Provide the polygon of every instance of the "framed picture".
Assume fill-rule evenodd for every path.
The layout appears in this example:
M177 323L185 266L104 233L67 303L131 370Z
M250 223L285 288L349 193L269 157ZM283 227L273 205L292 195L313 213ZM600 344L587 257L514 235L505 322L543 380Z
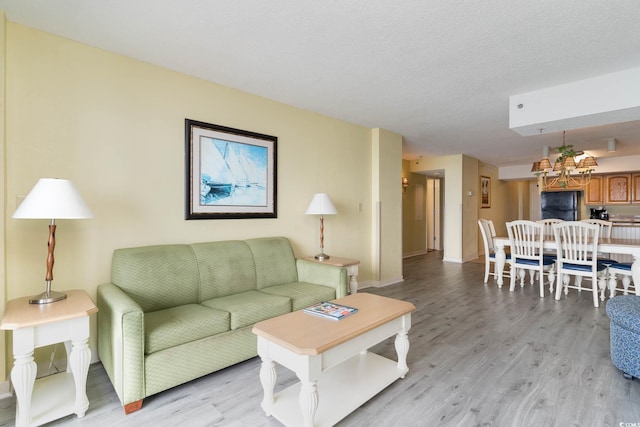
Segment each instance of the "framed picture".
M185 219L276 218L277 137L185 119L186 206Z
M480 181L480 187L481 189L480 194L481 208L490 208L491 196L491 178L489 177L481 176Z

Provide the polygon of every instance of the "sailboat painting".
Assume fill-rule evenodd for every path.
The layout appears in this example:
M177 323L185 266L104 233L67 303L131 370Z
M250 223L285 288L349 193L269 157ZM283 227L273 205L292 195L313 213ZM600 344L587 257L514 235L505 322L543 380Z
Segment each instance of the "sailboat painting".
M266 193L267 171L266 165L267 149L264 147L211 138L203 137L200 142L201 158L201 183L200 204L205 205L214 205L239 204L257 206L266 206Z
M187 119L186 128L187 173L188 193L186 219L244 218L267 217L276 217L276 148L277 138L270 136L193 121Z

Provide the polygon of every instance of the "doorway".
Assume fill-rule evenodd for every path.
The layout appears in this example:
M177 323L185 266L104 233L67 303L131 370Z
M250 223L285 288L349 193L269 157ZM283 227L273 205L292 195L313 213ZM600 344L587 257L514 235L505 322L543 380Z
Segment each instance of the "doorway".
M442 218L441 214L442 198L442 180L428 177L426 181L426 220L427 224L426 231L426 244L427 250L442 250Z

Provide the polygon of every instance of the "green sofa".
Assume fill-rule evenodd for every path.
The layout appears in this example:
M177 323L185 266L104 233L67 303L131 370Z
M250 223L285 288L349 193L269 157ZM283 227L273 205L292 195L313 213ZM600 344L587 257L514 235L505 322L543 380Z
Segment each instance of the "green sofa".
M256 338L250 329L257 322L303 308L314 303L347 295L347 275L345 269L295 258L290 242L284 236L246 240L152 246L114 250L111 283L101 284L97 291L98 317L98 350L101 361L127 414L140 409L144 398L253 357L257 355Z

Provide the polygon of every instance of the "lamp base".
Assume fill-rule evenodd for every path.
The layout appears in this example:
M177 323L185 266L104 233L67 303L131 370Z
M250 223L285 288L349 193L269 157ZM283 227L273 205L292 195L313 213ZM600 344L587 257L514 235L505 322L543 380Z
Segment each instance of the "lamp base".
M50 291L46 291L38 295L34 296L29 299L29 304L47 304L66 299L67 295L62 292Z
M314 259L321 261L326 260L330 258L330 256L324 253L321 253L314 256Z

